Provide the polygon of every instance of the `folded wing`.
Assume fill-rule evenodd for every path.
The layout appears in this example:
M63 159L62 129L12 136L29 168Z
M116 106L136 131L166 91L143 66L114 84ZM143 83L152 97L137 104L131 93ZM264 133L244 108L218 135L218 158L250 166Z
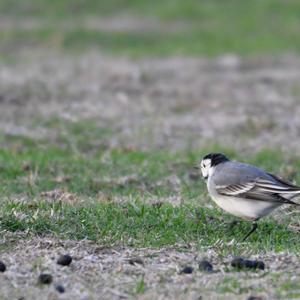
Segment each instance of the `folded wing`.
M241 197L260 201L264 201L284 203L300 205L290 200L292 198L300 195L300 187L286 181L272 174L268 174L270 178L261 178L259 177L253 180L247 182L247 181L236 184L220 185L216 185L216 189L218 193L223 195L235 197Z

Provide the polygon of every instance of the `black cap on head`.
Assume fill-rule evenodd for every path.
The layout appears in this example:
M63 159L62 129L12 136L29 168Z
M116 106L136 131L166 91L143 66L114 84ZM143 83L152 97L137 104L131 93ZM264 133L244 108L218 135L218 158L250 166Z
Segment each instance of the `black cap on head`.
M210 159L211 161L211 166L215 166L219 164L230 160L223 154L221 153L211 153L203 157L203 161L205 159Z

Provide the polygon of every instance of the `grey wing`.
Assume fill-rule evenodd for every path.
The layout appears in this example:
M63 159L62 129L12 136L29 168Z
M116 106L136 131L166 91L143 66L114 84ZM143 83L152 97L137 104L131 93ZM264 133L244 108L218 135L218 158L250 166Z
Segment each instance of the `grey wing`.
M215 185L219 186L223 186L225 187L231 185L247 184L255 181L259 178L272 181L272 176L260 169L254 166L237 162L229 161L220 165L217 165L215 171L213 175L213 181Z
M234 162L231 162L226 164L216 172L217 176L214 177L214 181L216 190L219 194L235 197L241 197L255 200L284 203L297 204L290 200L290 199L300 194L300 188L274 175L267 173L260 169L253 166Z

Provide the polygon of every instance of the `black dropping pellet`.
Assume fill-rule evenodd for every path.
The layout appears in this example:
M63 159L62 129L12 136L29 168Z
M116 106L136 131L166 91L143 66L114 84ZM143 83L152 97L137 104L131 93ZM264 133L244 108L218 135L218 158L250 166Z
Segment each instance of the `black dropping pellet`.
M189 266L187 266L183 268L180 272L180 274L191 274L193 272L193 268Z
M64 293L65 292L65 288L61 285L59 284L55 286L56 291L58 291L60 293Z
M250 269L255 269L256 267L255 261L248 260L244 260L243 264L244 262L244 267Z
M70 255L66 254L64 255L62 255L58 258L57 263L57 264L65 266L68 266L72 261L72 257Z
M231 266L239 269L243 268L245 266L244 261L244 259L240 257L236 257L238 258L234 258L231 262Z
M238 258L233 259L231 263L231 266L236 268L239 269L251 269L255 270L258 269L263 270L265 269L265 265L263 261L253 260L245 260L242 258L238 257Z
M53 280L52 275L50 274L43 273L39 275L38 282L42 284L50 284Z
M213 266L210 262L206 260L203 260L199 262L199 270L207 272L213 272Z
M1 260L0 262L0 272L5 272L6 270L6 266Z
M263 261L255 260L253 261L252 262L252 267L253 269L257 269L264 270L265 269L265 265Z
M262 297L258 296L250 296L246 299L249 300L262 300Z
M144 261L139 257L134 257L132 258L131 258L128 260L129 264L133 265L137 264L144 265Z

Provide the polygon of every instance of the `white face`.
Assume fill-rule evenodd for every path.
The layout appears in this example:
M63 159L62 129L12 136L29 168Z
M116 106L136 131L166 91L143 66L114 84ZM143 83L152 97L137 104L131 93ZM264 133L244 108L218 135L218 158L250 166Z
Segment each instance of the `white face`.
M210 175L211 165L211 159L205 159L201 161L201 170L202 174L205 179L208 179L209 173Z

